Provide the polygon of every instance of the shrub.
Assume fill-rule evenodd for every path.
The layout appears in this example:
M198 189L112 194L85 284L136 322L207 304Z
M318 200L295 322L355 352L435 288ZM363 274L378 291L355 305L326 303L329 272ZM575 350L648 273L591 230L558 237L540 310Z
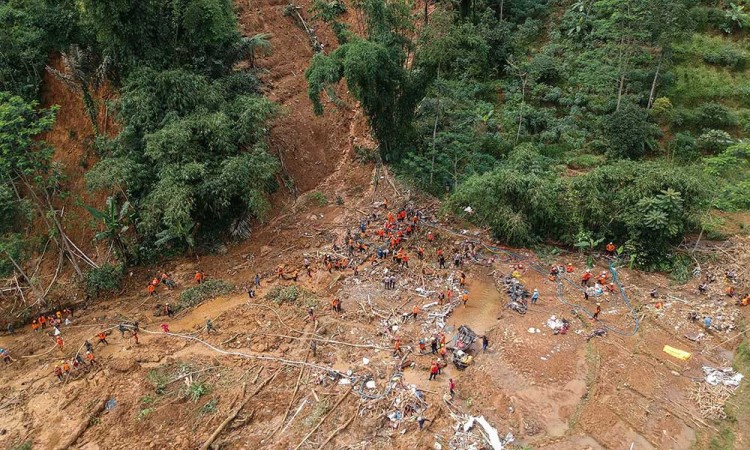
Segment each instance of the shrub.
M98 268L94 268L86 273L86 292L89 297L96 298L101 294L107 292L114 293L119 291L123 277L124 271L124 266L120 264L116 265L110 264L104 264Z
M740 70L744 69L747 59L746 53L730 47L722 47L722 48L711 50L703 55L703 59L706 63L716 65L727 67L736 70Z
M619 110L612 113L604 118L604 135L609 143L608 154L617 158L636 159L645 156L647 148L653 147L655 138L659 133L658 128L651 120L647 111L639 106L631 103L624 103Z
M221 280L208 280L197 286L187 289L180 294L179 301L176 306L176 311L194 306L208 299L210 299L220 295L224 295L230 293L234 289L234 285Z
M446 207L457 212L463 211L468 205L475 211L470 218L491 227L494 236L512 245L526 245L547 236L551 230L561 223L561 216L565 213L557 208L560 201L558 194L558 182L550 173L540 174L527 173L505 168L500 168L486 174L469 178L446 202Z
M725 131L712 129L713 130L708 130L701 135L698 140L698 147L701 152L709 154L717 154L722 152L735 142L730 135Z
M604 158L602 155L582 154L569 158L567 162L568 167L572 169L590 169L596 167L600 165L604 162Z
M378 153L378 149L370 149L366 147L360 146L354 146L355 156L357 161L361 164L374 163L377 159Z
M701 156L697 145L697 140L688 132L677 132L674 137L673 140L669 142L668 149L673 159L682 162L688 162L696 160Z
M620 161L597 168L583 176L573 178L569 182L568 192L565 197L569 205L572 221L566 228L576 230L587 230L592 237L627 243L638 265L650 267L669 258L669 247L698 225L700 216L708 206L710 187L698 167L690 166L680 168L659 162L643 162ZM619 213L612 215L613 205ZM565 210L565 205L557 208Z
M195 403L204 395L210 391L208 384L201 382L196 382L192 383L186 387L182 397L186 398Z
M742 180L744 181L728 182L714 200L714 207L723 211L733 211L750 210L750 180Z
M697 111L696 120L699 121L698 125L704 128L718 128L733 127L738 124L738 117L726 106L719 103L705 103L698 108Z
M656 118L666 121L671 121L673 114L673 105L669 98L665 97L659 97L654 100L651 110L651 114Z
M281 286L277 285L272 287L266 295L265 298L272 301L276 303L289 302L293 302L303 296L303 292L297 285Z
M689 9L689 13L690 17L695 24L697 30L703 31L716 30L721 28L725 23L725 16L724 11L716 7L702 6L697 6Z
M316 204L321 207L326 206L327 206L329 202L328 199L324 193L319 191L312 191L308 196L308 200L315 203Z

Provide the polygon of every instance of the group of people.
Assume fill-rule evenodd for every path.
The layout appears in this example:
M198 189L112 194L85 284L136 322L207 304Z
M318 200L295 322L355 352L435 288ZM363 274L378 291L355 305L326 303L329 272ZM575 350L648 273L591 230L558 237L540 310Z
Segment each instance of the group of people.
M45 330L48 326L52 328L54 336L60 336L59 328L62 324L69 325L72 323L73 313L73 309L68 307L61 310L59 309L53 314L43 314L32 320L32 328L35 332L39 332L40 329Z
M155 296L157 293L157 287L161 284L167 287L170 291L176 287L176 283L172 279L170 274L166 271L162 271L159 276L155 276L147 286L147 291L150 296ZM204 277L203 272L201 271L197 271L195 277L196 282L201 283Z

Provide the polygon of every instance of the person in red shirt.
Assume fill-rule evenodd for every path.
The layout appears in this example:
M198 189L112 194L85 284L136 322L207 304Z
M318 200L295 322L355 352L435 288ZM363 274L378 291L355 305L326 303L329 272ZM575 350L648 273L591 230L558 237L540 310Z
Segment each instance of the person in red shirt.
M455 393L456 384L452 378L450 378L449 381L449 390L451 397L453 397Z
M433 361L431 365L430 372L429 381L431 381L437 378L438 372L438 367L437 362Z
M592 276L590 270L586 270L582 277L581 285L587 287Z
M62 352L63 352L64 346L64 342L61 336L58 336L56 339L56 344L60 350Z

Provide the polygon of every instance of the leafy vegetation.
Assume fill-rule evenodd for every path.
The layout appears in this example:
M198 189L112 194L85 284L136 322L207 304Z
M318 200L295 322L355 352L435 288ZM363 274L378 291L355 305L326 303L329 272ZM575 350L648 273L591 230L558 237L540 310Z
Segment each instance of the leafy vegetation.
M747 69L746 29L749 23L743 4L694 0L587 0L564 2L528 1L439 4L429 16L406 22L402 3L367 0L352 3L368 24L362 37L345 33L340 46L328 55L315 55L306 74L315 111L322 114L325 95L335 102L333 86L343 80L364 109L380 146L380 155L420 188L446 197L446 209L460 214L471 205L469 219L490 227L497 238L518 246L549 239L570 246L615 241L639 266L657 269L671 268L671 246L699 227L709 208L734 210L747 209L747 173L744 154L736 149L750 128L750 74ZM318 2L314 8L320 21L336 22L338 12L331 4ZM724 164L736 169L730 177L721 175L717 167Z
M25 229L36 212L31 202L20 195L25 188L36 196L36 187L40 185L50 189L54 183L53 168L50 164L50 148L36 139L38 135L51 129L54 123L56 109L41 109L36 101L26 101L21 97L0 91L0 256L0 275L5 275L16 269L24 257L27 244L25 240Z
M265 298L276 303L290 302L294 302L303 296L304 291L295 285L283 286L278 285L274 286L266 293Z
M116 265L112 264L105 264L97 268L93 268L86 273L86 292L89 297L95 298L104 293L115 293L119 291L124 274L124 266L120 264Z
M207 280L197 286L189 288L180 293L179 301L175 308L177 311L194 306L206 300L222 295L230 293L235 287L231 284L221 280Z
M0 4L0 23L5 31L0 38L0 135L3 159L0 165L0 251L11 258L0 258L0 273L19 268L9 262L21 263L30 243L23 232L35 217L42 219L61 254L67 255L79 275L83 277L53 205L56 196L61 195L58 171L50 161L51 151L38 136L53 127L55 109L40 109L37 100L44 71L58 79L82 100L93 127L93 139L101 161L85 174L90 189L106 193L105 204L87 206L97 230L96 240L107 244L116 264L144 263L165 252L177 252L222 239L236 223L263 218L270 207L265 196L276 188L275 175L280 165L267 150L267 123L277 112L276 106L262 96L255 71L256 60L271 53L269 36L262 33L242 38L230 0L179 0L170 2L13 0ZM107 108L114 111L120 132L114 137L100 135L98 89L105 84L119 93ZM92 271L91 293L100 291L101 277ZM49 57L59 55L59 65L50 66Z

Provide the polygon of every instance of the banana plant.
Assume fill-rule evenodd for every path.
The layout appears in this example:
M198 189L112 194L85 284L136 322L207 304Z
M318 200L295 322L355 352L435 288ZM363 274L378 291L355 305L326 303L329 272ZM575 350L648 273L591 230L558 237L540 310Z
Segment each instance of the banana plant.
M119 207L117 201L113 196L107 198L104 210L99 210L88 205L85 206L91 215L105 228L95 234L95 241L108 241L110 245L110 251L114 251L119 260L126 263L130 257L129 242L127 235L135 221L135 214L131 207L130 202L126 201Z

